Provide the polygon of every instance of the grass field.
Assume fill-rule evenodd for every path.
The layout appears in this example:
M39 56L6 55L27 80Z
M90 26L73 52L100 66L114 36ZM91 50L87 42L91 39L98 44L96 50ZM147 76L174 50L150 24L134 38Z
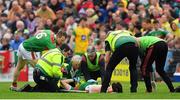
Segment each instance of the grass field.
M0 99L44 99L42 98L49 99L112 99L127 99L125 98L132 99L180 99L180 93L170 93L165 84L166 83L157 83L157 90L152 93L146 93L145 91L145 87L143 82L139 82L138 91L137 93L130 93L129 91L129 87L130 87L129 83L122 83L123 87L123 93L99 93L95 94L81 93L26 93L14 92L9 90L10 83L8 82L1 82L0 85ZM173 83L175 87L180 86L180 82L178 83ZM24 85L25 83L21 82L23 83L19 83L20 86ZM33 83L29 83L32 85L33 85Z

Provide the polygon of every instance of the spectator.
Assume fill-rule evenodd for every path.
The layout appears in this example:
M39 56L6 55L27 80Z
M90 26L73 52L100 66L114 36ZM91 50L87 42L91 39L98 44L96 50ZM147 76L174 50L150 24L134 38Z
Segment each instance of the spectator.
M98 18L97 14L95 13L94 9L90 8L86 10L87 19L87 23L91 29L92 28L95 27L95 22Z
M20 20L16 22L16 31L22 31L22 33L25 29L25 26L23 21Z
M22 9L25 9L25 3L28 1L26 0L17 0Z
M0 12L5 12L6 8L6 5L4 0L1 0L0 3Z
M58 0L50 0L49 3L50 3L49 6L54 12L55 14L59 9L60 11L60 6L58 5L60 5Z
M73 0L65 0L65 3L64 14L63 18L65 19L70 16L77 17L75 16L79 16L77 15L77 11L74 7L74 5L72 1Z
M35 15L34 12L30 12L30 14L29 12L25 21L27 24L27 29L29 30L30 34L34 34L36 26L37 26L37 23L35 19Z
M144 36L150 32L152 28L151 20L147 18L145 19L143 19L141 24L142 28L141 33L142 31L142 36Z
M160 25L158 20L154 20L152 26L153 24L152 28L149 33L145 34L148 36L155 36L163 39L167 41L168 42L172 40L173 40L174 37L171 33L160 28Z
M4 25L1 19L0 20L0 39L1 39L3 35L7 32L8 28L5 24Z
M180 28L178 27L179 23L179 19L175 19L175 20L171 22L170 27L171 25L171 29L172 31L171 32L176 36L174 37L180 38Z
M22 34L23 34L22 31L17 31L14 35L13 39L10 41L10 45L13 51L14 50L18 50L19 45L24 41L24 37L23 39Z
M67 18L65 24L66 32L68 36L68 41L69 41L73 33L73 32L77 26L77 23L76 23L74 18L71 16Z
M28 13L34 12L34 9L32 3L30 1L26 1L28 2L25 2L25 11Z
M2 38L1 41L1 45L0 50L11 50L11 47L9 43L9 39L5 38Z
M15 14L20 14L24 11L23 10L19 4L18 5L18 1L14 0L16 1L12 1L12 6L8 14L8 19L10 22L14 22L16 18L15 19Z
M45 22L45 24L44 28L47 29L52 30L53 26L53 23L51 19L47 19Z
M2 25L3 23L7 28L8 24L7 14L3 13L2 13L0 17L1 17L0 20L2 21Z
M42 2L39 9L36 11L36 16L38 16L44 20L42 21L44 21L48 19L50 19L55 20L56 18L56 16L52 9L48 7L46 2Z
M73 48L73 40L75 45L74 49L74 53L76 54L80 54L81 55L85 53L89 44L89 39L90 39L89 37L91 33L89 32L91 32L89 28L88 29L86 22L87 24L87 19L85 18L81 18L78 26L74 31L72 37L71 35L70 44L71 48ZM75 38L75 42L74 40ZM79 49L80 48L82 49Z
M170 24L168 19L166 15L162 15L160 20L161 22L162 28L167 31L171 32Z

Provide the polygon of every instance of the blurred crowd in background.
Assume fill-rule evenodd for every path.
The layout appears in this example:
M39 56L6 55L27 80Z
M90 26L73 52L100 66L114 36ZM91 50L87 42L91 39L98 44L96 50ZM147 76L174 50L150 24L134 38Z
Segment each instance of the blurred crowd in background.
M66 32L68 36L66 42L76 54L81 54L86 52L87 46L91 45L95 46L96 50L104 54L104 42L108 31L119 30L123 29L127 30L132 31L134 36L139 37L143 36L147 34L151 31L157 29L161 29L169 34L172 34L173 40L168 43L169 47L169 53L165 70L167 72L174 72L176 67L176 66L180 66L180 52L179 54L180 44L180 0L0 0L0 50L17 50L21 42L35 34L36 30L49 29L56 33L56 32L61 30ZM88 41L86 43L82 44L78 38L85 39L83 38L88 38ZM78 32L87 37L77 37ZM162 35L161 33L161 37L165 38L166 34Z

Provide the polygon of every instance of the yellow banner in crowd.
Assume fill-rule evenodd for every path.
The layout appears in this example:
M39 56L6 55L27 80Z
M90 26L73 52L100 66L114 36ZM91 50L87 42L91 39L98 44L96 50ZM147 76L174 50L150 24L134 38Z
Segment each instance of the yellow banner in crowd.
M130 79L130 75L129 66L127 59L123 59L121 62L121 63L118 64L112 74L111 81L115 82L119 82L126 81L127 82L128 81L129 83Z

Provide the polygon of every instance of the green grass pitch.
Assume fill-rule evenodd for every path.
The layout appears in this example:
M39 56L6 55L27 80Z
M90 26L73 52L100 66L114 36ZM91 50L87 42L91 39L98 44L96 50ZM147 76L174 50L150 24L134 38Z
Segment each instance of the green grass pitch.
M122 83L123 87L123 93L96 93L92 94L86 93L32 93L18 92L14 92L9 90L9 87L11 83L7 82L1 82L0 85L0 99L44 99L42 98L49 99L127 99L125 98L132 99L180 99L180 93L170 93L165 84L166 83L161 82L157 83L157 90L152 93L146 93L145 90L144 82L139 82L138 91L137 93L130 93L129 90L130 86L129 82L124 82ZM179 83L177 82L178 83L173 83L175 87L180 86L180 81ZM19 87L20 86L24 85L25 83L24 84L23 82L19 83ZM32 85L33 85L33 83L29 83Z

